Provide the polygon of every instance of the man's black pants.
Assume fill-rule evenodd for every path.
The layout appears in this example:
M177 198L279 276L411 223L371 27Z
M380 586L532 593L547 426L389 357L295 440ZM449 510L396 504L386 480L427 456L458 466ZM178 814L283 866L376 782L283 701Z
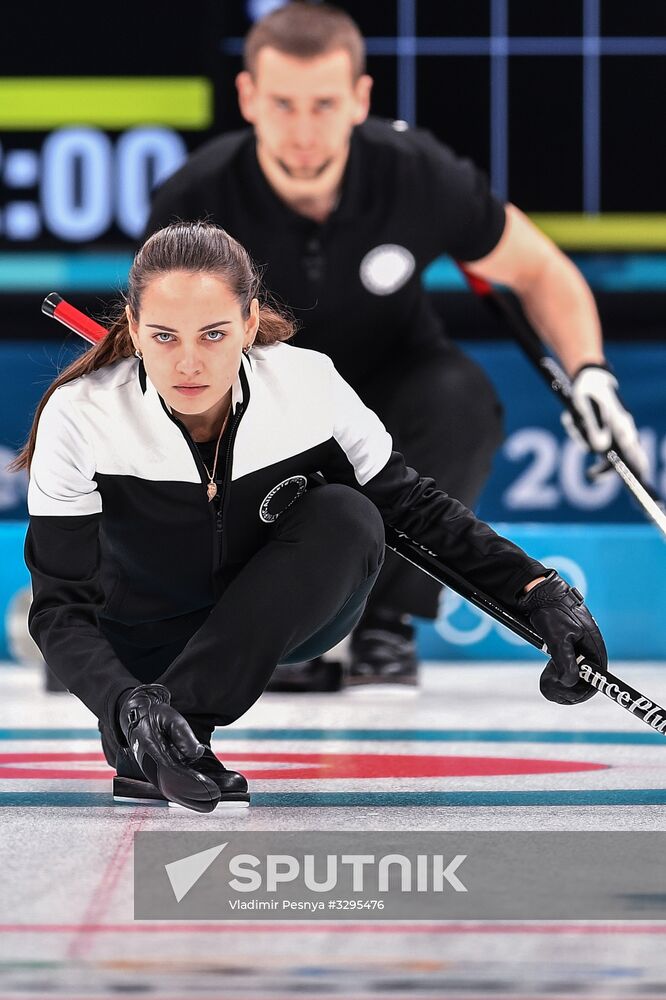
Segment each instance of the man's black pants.
M364 402L378 414L393 437L394 447L421 476L432 477L440 488L473 510L490 473L493 457L503 438L502 407L488 378L482 369L452 342L442 347L442 354L414 361L406 356L393 369L383 370L372 380L354 386ZM368 616L376 606L433 620L437 617L441 586L390 550L367 605Z
M192 634L176 643L144 650L108 635L119 658L140 683L160 682L170 690L172 705L186 717L199 738L207 739L215 725L228 725L243 715L263 692L277 664L304 661L325 652L342 640L359 621L384 559L384 525L375 505L355 489L337 484L329 484L310 489L276 520L271 539L251 558L212 607L202 610L200 624ZM107 758L113 757L113 737L105 733L103 743Z

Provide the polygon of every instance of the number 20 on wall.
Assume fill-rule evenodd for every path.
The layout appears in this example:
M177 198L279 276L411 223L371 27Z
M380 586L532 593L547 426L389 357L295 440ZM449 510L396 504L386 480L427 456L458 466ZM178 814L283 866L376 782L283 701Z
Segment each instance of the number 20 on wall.
M524 427L509 436L503 447L503 456L511 462L521 462L528 458L527 464L504 492L502 501L508 510L552 510L564 503L582 510L602 509L616 499L622 490L622 483L616 474L605 475L593 482L586 480L585 469L590 463L590 456L574 442L567 438L563 440L550 430L538 427ZM641 429L640 437L650 459L651 471L656 467L658 449L661 462L661 482L656 486L663 493L666 486L666 437L659 444L654 428Z

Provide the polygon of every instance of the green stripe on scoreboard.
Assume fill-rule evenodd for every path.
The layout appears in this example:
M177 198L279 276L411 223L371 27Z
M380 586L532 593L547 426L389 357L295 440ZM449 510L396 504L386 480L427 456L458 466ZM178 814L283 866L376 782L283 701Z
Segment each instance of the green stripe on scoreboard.
M654 213L633 213L629 214L607 213L596 215L558 213L554 214L531 214L531 220L565 250L594 252L651 250L662 251L666 249L666 215Z
M55 128L68 125L86 125L111 130L118 130L149 123L196 131L208 128L213 120L213 88L210 79L200 77L0 77L0 129L11 131L30 131Z

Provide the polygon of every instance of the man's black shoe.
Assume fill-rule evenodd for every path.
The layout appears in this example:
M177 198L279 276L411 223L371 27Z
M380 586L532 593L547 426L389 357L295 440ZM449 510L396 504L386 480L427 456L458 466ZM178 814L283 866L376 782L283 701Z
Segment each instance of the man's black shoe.
M418 661L413 626L387 618L377 623L367 621L359 624L351 636L351 658L345 685L348 689L371 688L378 690L386 690L393 688L399 691L416 690L418 686Z
M161 684L138 685L124 697L118 712L118 720L129 749L145 778L168 801L199 812L211 812L219 802L220 790L212 779L194 768L194 763L205 751L204 745L199 742L185 719L170 704L170 692Z
M325 660L321 657L317 657L312 660L290 664L280 664L275 670L265 690L284 693L332 692L339 691L342 685L342 663L335 661Z
M113 799L120 803L137 803L146 804L150 802L161 803L168 801L158 788L147 780L130 751L126 748L119 748L116 760L116 775L113 780ZM220 793L219 807L231 806L244 807L249 806L250 798L247 781L242 774L225 768L210 747L206 746L204 753L191 767L216 783Z

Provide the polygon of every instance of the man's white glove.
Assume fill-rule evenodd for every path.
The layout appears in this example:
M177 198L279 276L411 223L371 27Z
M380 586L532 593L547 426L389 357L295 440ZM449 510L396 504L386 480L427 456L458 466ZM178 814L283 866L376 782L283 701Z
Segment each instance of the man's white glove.
M572 401L583 423L584 437L579 431L569 413L564 411L560 419L569 436L584 448L603 454L609 450L614 440L623 458L646 480L649 472L649 461L640 441L634 420L617 395L618 383L610 369L600 364L589 364L583 366L572 380ZM609 469L610 465L603 459L587 472L591 480Z

